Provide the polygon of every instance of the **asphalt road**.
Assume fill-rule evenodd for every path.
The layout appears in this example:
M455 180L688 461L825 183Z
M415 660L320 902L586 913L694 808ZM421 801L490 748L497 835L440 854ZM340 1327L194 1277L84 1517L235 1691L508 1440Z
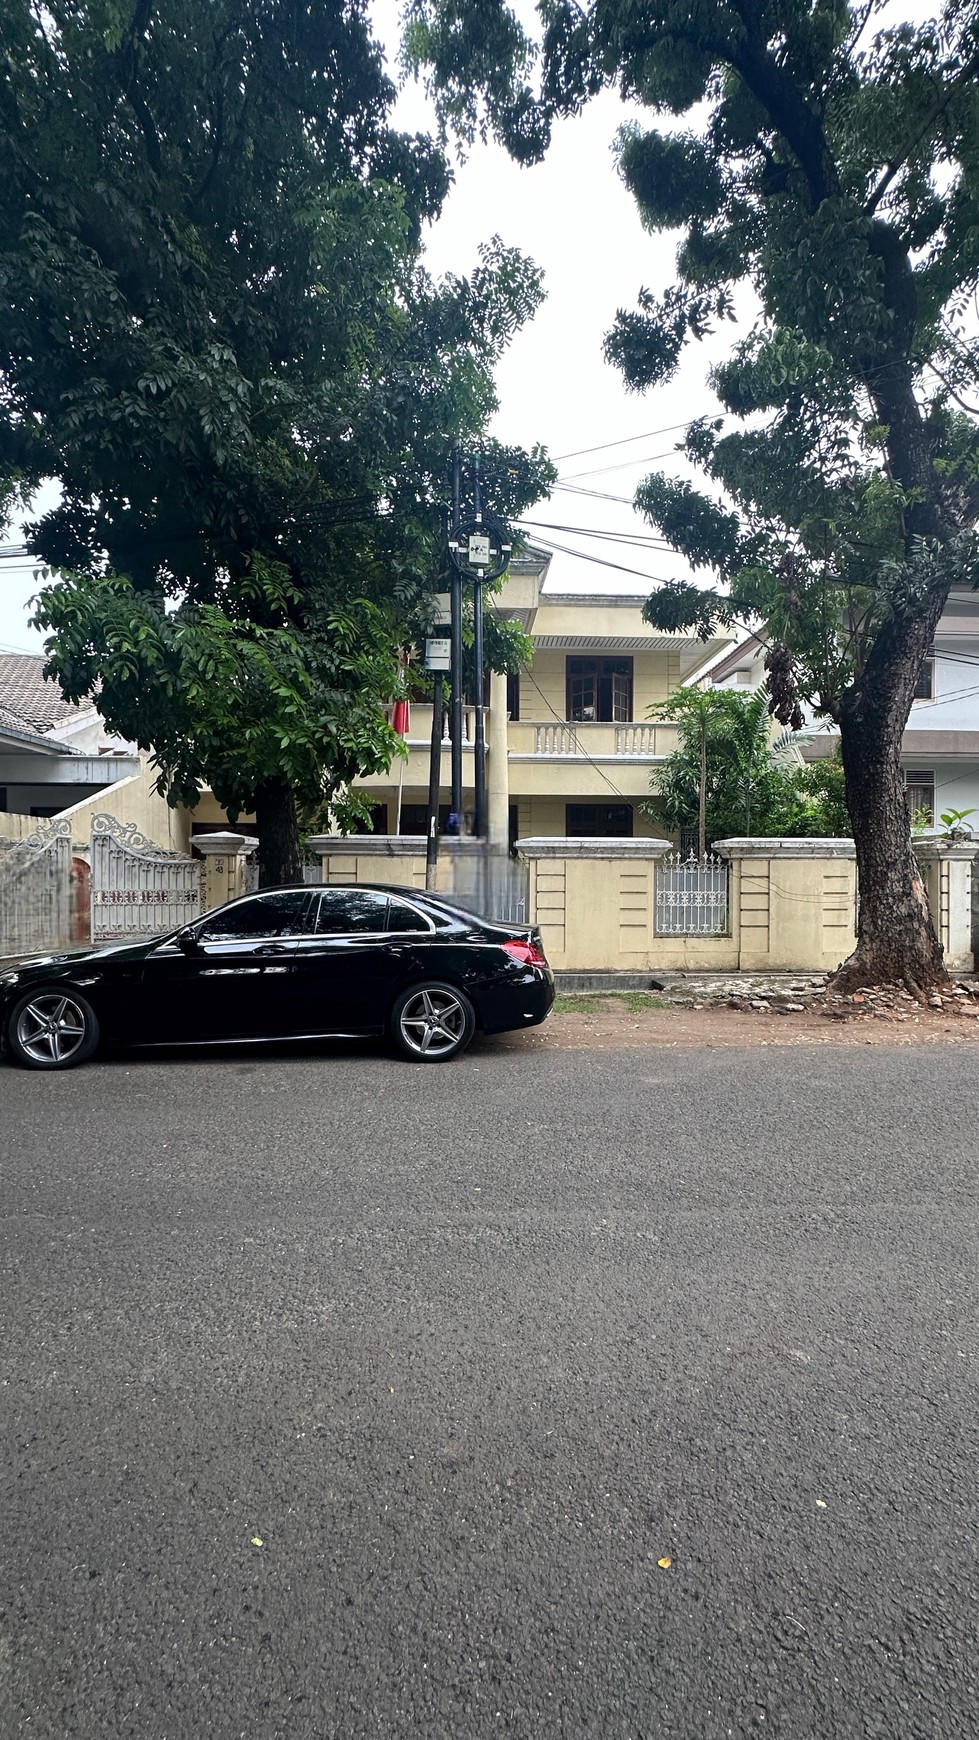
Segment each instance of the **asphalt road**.
M0 1070L4 1259L4 1494L0 1525L0 1736L95 1740L353 1740L417 1736L709 1740L748 1735L957 1740L979 1725L977 1517L977 1091L972 1054L960 1048L552 1051L487 1043L454 1066L426 1070L365 1052L114 1062L53 1079Z

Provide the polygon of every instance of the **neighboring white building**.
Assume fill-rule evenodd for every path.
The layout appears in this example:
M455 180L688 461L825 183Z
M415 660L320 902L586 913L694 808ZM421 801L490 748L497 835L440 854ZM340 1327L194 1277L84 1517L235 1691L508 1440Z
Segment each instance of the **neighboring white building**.
M119 781L140 772L140 758L134 747L111 735L93 703L77 704L65 701L57 684L44 677L44 656L0 652L0 813L43 818L57 815Z
M903 742L902 757L912 812L927 811L935 821L948 809L975 811L967 820L979 836L979 593L963 589L954 591L938 626L932 656L924 663ZM763 684L765 648L759 637L751 633L736 647L718 657L709 673L711 682L718 687L754 689ZM830 722L811 718L811 723L797 741L806 761L834 754L839 734Z

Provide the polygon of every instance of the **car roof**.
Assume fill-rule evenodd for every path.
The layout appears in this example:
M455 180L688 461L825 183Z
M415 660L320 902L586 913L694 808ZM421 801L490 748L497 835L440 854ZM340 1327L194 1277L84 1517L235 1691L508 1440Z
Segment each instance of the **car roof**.
M440 895L406 885L354 881L336 882L324 883L294 884L260 888L235 899L245 899L300 891L311 894L333 890L356 890L380 893L431 906L456 918L486 924L494 923L475 912Z

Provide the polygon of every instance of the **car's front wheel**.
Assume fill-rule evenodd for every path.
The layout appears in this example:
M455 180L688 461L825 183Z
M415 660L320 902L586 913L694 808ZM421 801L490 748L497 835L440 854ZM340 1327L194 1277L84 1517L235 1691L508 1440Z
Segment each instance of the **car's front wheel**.
M404 1057L423 1062L444 1062L460 1055L470 1043L475 1030L475 1014L471 1003L462 991L446 983L433 981L414 985L400 997L393 1009L391 1019L391 1037L396 1048Z
M91 1004L74 989L64 990L56 986L40 988L22 997L13 1008L7 1026L8 1047L13 1059L23 1067L48 1070L67 1069L83 1063L95 1052L99 1041L98 1021Z

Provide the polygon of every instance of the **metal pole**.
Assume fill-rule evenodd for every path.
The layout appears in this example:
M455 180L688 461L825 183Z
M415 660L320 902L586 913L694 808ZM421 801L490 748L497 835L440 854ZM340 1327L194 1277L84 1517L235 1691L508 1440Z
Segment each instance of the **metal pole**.
M475 691L474 793L474 834L481 839L486 836L486 757L484 707L483 599L481 576L476 575L473 582Z
M482 573L477 572L473 580L474 642L475 695L474 790L474 832L477 838L484 839L486 832L486 754L485 747L483 618ZM474 455L472 464L474 513L477 524L482 522L481 499L478 456Z
M432 711L432 726L427 821L426 856L426 890L431 891L435 889L439 842L439 809L442 731L443 681L441 674L435 674L433 682Z
M454 561L451 565L450 588L450 635L451 641L450 698L451 774L451 810L458 819L458 832L462 833L463 781L463 691L462 668L462 576ZM453 446L452 498L452 529L450 535L454 535L460 519L461 475L461 460L460 445L458 441Z

